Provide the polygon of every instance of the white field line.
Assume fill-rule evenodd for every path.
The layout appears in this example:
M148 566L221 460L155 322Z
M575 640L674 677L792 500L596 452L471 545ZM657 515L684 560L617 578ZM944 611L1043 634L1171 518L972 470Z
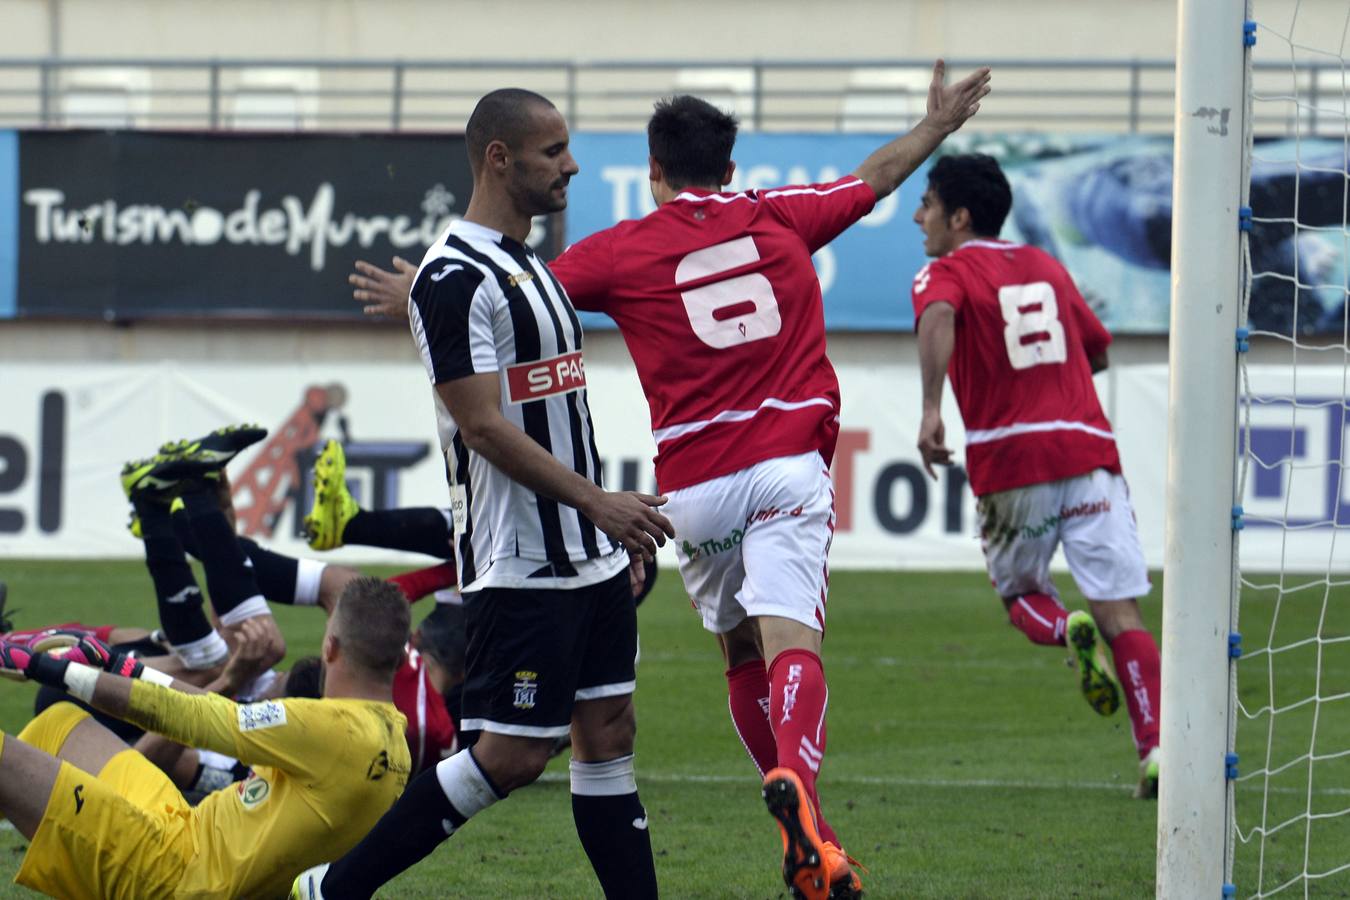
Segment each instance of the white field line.
M991 789L1071 791L1076 790L1101 791L1120 791L1134 788L1133 782L1085 781L1038 781L1007 779L963 779L917 778L901 776L856 776L831 774L825 780L826 784L852 785L886 787L911 787L965 789ZM711 774L644 771L639 765L637 772L638 781L682 784L739 784L752 785L756 780L750 775ZM567 783L570 777L563 773L546 773L538 780L549 783ZM1350 795L1350 788L1333 788L1314 789L1314 795ZM1270 787L1270 793L1306 795L1306 788ZM1237 789L1242 793L1258 793L1262 788L1258 785L1242 785Z

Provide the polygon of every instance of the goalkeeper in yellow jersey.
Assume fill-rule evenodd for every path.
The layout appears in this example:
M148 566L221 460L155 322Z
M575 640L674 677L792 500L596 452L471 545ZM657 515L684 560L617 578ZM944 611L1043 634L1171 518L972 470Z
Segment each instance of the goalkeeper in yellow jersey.
M71 703L57 703L38 716L15 738L5 733L0 750L0 812L31 842L15 881L53 896L78 898L159 898L283 897L298 872L353 848L403 791L411 771L403 717L392 704L391 687L409 632L408 603L396 587L376 578L359 578L346 587L328 623L323 642L323 699L293 698L242 704L179 682L86 638L74 646L42 653L0 641L0 674L53 685L105 712L185 744L235 756L254 768L248 779L212 794L192 808L165 774Z

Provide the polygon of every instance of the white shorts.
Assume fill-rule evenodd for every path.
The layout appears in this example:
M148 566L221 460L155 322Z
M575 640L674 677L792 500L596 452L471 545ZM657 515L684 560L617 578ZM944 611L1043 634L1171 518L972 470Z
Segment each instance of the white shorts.
M1099 469L1088 474L1064 480L1031 485L981 497L978 503L981 538L991 579L1000 595L1006 598L1034 592L1058 596L1048 571L1057 546L1062 542L1070 571L1085 598L1098 601L1131 599L1146 595L1151 586L1124 477Z
M667 493L670 501L661 510L674 524L676 548L684 584L707 630L720 634L733 629L748 616L780 616L823 632L828 578L827 557L834 527L834 497L829 472L820 454L815 451L795 456L770 459L731 474Z

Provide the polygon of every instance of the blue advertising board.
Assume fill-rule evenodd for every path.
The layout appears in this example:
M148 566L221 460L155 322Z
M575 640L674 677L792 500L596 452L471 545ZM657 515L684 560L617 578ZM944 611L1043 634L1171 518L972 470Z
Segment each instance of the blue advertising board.
M15 315L17 303L18 253L18 185L19 177L18 154L18 133L11 130L0 131L0 318L11 318Z

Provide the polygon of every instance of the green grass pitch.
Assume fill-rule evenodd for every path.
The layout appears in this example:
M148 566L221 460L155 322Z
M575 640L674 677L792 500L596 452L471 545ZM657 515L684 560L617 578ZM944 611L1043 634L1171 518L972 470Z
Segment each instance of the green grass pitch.
M849 850L872 870L863 878L870 897L970 898L1145 897L1153 896L1156 804L1131 799L1137 765L1124 709L1108 720L1094 715L1079 695L1062 651L1032 646L1009 626L983 573L834 573L824 660L831 687L828 750L820 784L827 813ZM763 809L754 772L729 722L720 655L692 612L673 571L666 571L640 613L638 778L649 818L663 896L674 898L782 898L777 829ZM380 897L596 898L600 895L571 825L565 760L557 759L543 780L483 814L428 859L383 889ZM153 624L154 609L145 570L134 563L0 561L20 628L72 618L94 623ZM1308 794L1306 762L1273 780L1271 793L1243 784L1239 812L1249 826L1266 802L1270 826L1306 808L1317 814L1350 807L1350 762L1318 762L1314 793ZM1243 664L1242 699L1256 707L1271 693L1267 671L1274 671L1276 707L1316 694L1317 654L1297 650ZM1273 602L1261 598L1243 612L1249 653L1268 639L1316 635L1323 604L1317 590L1286 596L1272 633ZM1267 890L1303 871L1306 821L1279 830L1267 844L1260 877ZM1309 869L1350 863L1350 816L1314 820ZM1278 715L1271 763L1293 760L1309 751L1314 703ZM1321 704L1315 753L1350 749L1350 702ZM277 614L294 655L315 651L323 625L319 612L282 607ZM1323 646L1320 697L1350 692L1350 644ZM12 735L31 713L32 687L0 683L0 724ZM26 843L8 828L0 833L0 898L30 894L9 884ZM1267 719L1239 733L1245 771L1265 759ZM1342 611L1322 623L1323 637L1350 634L1350 592L1342 588L1327 608ZM1239 851L1239 896L1255 893L1258 854L1253 844ZM1317 896L1350 895L1350 871L1313 883ZM1142 604L1150 627L1157 628L1161 590ZM1070 607L1082 604L1064 575L1058 579Z

